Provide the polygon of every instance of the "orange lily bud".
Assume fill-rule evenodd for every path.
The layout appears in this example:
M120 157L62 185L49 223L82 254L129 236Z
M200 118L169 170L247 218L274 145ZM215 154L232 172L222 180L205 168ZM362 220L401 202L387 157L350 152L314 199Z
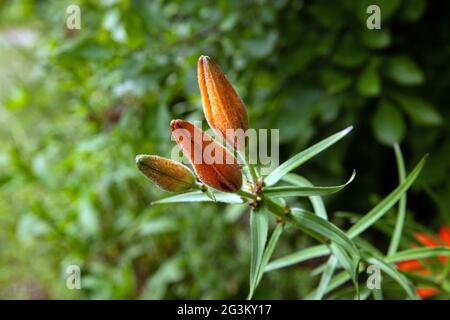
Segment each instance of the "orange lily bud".
M205 132L190 122L182 120L173 120L170 125L172 134L180 148L192 164L199 179L207 185L215 189L225 192L235 192L239 191L242 185L242 174L240 166L237 162L236 158L225 148L220 144L215 141Z
M171 192L182 192L196 187L196 180L190 169L184 165L176 161L154 155L138 155L136 158L136 162L137 166L142 173L159 187L164 190Z
M227 129L232 129L234 130L241 129L245 132L248 128L248 119L245 106L240 98L218 65L209 56L201 56L198 61L198 79L202 100L204 113L210 127L223 137L233 148L237 148L237 138L233 136L227 136Z

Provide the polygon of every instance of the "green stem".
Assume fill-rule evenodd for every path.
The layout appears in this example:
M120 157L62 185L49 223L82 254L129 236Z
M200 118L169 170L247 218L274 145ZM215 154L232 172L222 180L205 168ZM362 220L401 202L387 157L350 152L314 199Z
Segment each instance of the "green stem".
M402 234L406 213L406 190L400 199L399 204L396 223L389 247L387 256L390 256L396 253L398 249L400 242ZM399 184L402 184L404 182L406 174L405 171L405 167L403 157L399 145L396 143L394 146L395 155L397 163L398 171Z
M243 190L239 190L237 193L239 195L245 198L255 201L257 198L257 196L256 195L249 192Z
M247 164L248 167L251 175L254 182L255 183L259 182L258 181L258 173L254 165L252 164Z
M288 220L288 215L290 212L290 208L288 207L284 207L280 205L271 199L267 197L263 197L263 204L267 205L267 208L284 222Z
M248 170L251 176L253 184L254 184L255 186L258 181L258 173L254 165L247 162L247 161L244 154L243 156L238 150L237 154L239 158L244 164L245 166Z

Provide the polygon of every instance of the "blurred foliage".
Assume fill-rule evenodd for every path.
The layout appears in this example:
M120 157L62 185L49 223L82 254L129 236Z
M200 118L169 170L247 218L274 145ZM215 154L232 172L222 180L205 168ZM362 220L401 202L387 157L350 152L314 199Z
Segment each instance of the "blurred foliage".
M331 212L338 210L364 212L397 185L395 160L391 145L400 142L408 168L425 153L430 152L428 164L408 198L408 219L417 221L433 229L450 220L450 150L449 115L450 6L445 2L419 0L309 1L272 0L198 1L127 0L75 1L81 7L81 30L66 30L66 8L74 1L10 1L0 0L0 298L244 298L248 289L249 237L246 209L207 204L149 206L150 202L164 195L141 176L135 167L134 156L143 153L169 156L174 144L170 140L168 125L171 118L203 119L196 77L196 62L201 53L215 57L248 106L251 125L257 128L280 128L282 161L310 144L349 125L356 126L351 136L302 168L301 173L318 185L340 181L355 167L359 174L352 186L335 196L326 198ZM255 298L302 298L318 283L308 273L318 262L313 260L298 267L273 272L265 278ZM310 240L292 230L274 254L279 255L310 244ZM71 264L81 265L83 291L65 289L66 267ZM382 30L368 30L365 26L369 4L381 6ZM381 247L387 244L376 231L373 236ZM334 223L345 221L335 217Z

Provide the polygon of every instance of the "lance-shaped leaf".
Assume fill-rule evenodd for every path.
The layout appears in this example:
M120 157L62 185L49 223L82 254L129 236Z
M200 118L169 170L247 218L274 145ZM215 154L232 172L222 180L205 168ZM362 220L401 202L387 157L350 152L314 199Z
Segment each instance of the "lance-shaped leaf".
M418 299L413 284L400 272L393 266L385 262L382 258L376 257L367 257L367 262L374 265L379 266L379 268L387 274L403 288L407 294L410 299Z
M300 229L306 229L312 233L317 234L326 239L330 239L331 241L344 248L347 252L353 256L359 257L359 253L354 243L348 237L345 233L336 226L328 221L324 219L319 217L312 213L302 209L297 208L293 208L291 217L288 221Z
M408 176L402 184L401 184L364 216L354 225L346 233L349 238L352 239L356 237L379 220L400 198L405 191L410 187L421 171L425 163L427 155L422 159ZM266 266L266 271L287 267L304 261L308 259L318 256L328 255L330 252L329 248L325 246L319 246L309 251L306 249L302 251L279 258L273 261Z
M349 274L345 271L342 271L334 276L329 283L328 287L325 289L324 294L325 294L337 288L351 279ZM314 290L306 296L305 297L304 299L307 300L313 299L317 294L317 290L318 289Z
M338 260L335 256L331 256L327 262L324 270L323 271L321 278L313 299L316 300L321 300L325 293L328 287L332 277L337 265Z
M325 245L318 245L303 249L274 260L267 264L264 271L267 272L278 269L286 267L303 262L308 260L327 255L330 253L330 249Z
M313 187L313 184L305 178L296 174L290 173L285 175L282 179L282 180L291 184L294 185L302 187ZM319 196L309 196L309 199L314 209L314 213L319 216L323 218L328 220L328 217L326 209L321 197Z
M353 238L359 235L376 222L392 207L409 188L415 180L421 171L426 161L427 154L421 160L411 173L408 176L402 184L401 184L393 191L372 209L364 216L354 225L349 229L347 233L350 238Z
M422 259L431 257L442 256L450 256L450 248L446 247L424 247L420 248L417 248L405 250L394 254L386 258L386 262L393 263L408 260Z
M236 194L217 192L212 192L213 198L204 192L200 191L195 191L176 195L165 198L152 202L152 204L174 203L191 202L220 202L234 204L240 204L244 202L242 198Z
M323 140L301 152L291 158L282 164L278 167L266 177L265 182L266 185L269 186L276 184L283 176L296 168L310 159L316 155L329 147L341 139L351 131L353 127L349 127Z
M276 227L273 232L265 251L263 257L260 269L259 270L259 275L257 283L257 285L260 281L264 272L265 268L273 254L274 250L283 231L284 227L283 223L278 223Z
M263 192L266 195L272 197L284 197L317 196L326 195L338 192L344 188L353 181L353 180L357 172L353 171L352 175L346 183L341 185L335 186L324 187L314 186L286 186L272 187L264 189Z
M262 261L268 232L268 214L264 206L255 210L251 212L250 217L251 239L251 254L250 277L250 288L249 292L248 299L251 299L255 290L259 276Z

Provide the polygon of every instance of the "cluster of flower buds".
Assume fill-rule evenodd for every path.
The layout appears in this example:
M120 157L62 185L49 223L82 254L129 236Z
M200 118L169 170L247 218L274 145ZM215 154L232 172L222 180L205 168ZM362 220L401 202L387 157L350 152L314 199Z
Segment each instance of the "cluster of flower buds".
M206 185L220 191L234 193L239 191L242 186L242 172L237 160L229 151L200 128L186 120L173 120L170 124L172 135L179 147L192 165L199 180ZM235 130L241 130L245 132L248 128L248 118L244 104L219 67L212 59L206 56L201 56L198 61L198 78L204 113L209 125L219 136L224 138L227 144L234 149L238 147L236 137L230 138L229 132ZM141 155L136 158L137 165L143 174L164 190L172 192L182 192L199 187L194 176L190 170L181 163L154 155Z

